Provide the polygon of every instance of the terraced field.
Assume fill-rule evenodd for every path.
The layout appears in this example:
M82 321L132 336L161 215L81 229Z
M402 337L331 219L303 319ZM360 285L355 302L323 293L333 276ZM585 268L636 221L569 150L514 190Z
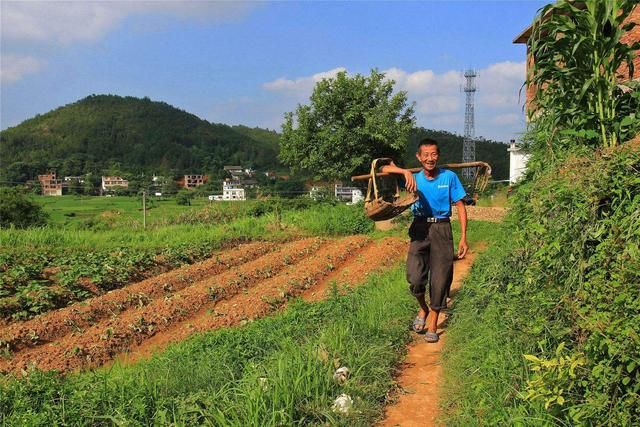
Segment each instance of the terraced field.
M278 310L291 298L298 296L312 300L321 299L334 281L339 284L354 285L363 282L368 274L389 266L404 256L406 242L399 238L388 238L376 241L364 236L351 236L340 239L310 238L281 244L264 242L247 244L219 253L204 261L153 277L27 321L13 322L0 327L0 343L6 356L0 360L0 371L17 373L31 366L44 370L57 370L63 373L100 366L118 357L132 359L143 357L173 342L183 340L194 333L244 323Z

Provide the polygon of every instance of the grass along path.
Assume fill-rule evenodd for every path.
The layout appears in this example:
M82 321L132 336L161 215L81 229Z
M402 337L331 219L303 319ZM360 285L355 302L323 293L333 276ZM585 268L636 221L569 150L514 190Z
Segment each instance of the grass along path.
M440 357L446 337L446 329L447 315L444 311L439 318L437 334L441 337L438 343L426 343L422 335L412 334L412 339L409 345L408 352L398 379L397 393L394 402L386 408L384 420L380 423L380 427L391 427L395 426L410 427L426 427L438 425L437 420L439 416L440 391L442 379L442 369ZM464 259L456 261L454 265L454 276L450 296L454 297L468 273L478 253L484 249L486 245L482 244L475 244Z
M0 418L8 425L167 425L269 426L303 424L326 424L342 426L370 426L381 416L382 405L393 382L393 368L401 359L409 336L406 325L414 309L412 300L406 289L403 266L372 276L367 283L342 297L335 290L328 300L312 304L298 301L290 305L284 313L252 322L241 328L223 329L194 337L184 342L170 346L166 351L132 365L116 364L106 369L64 377L35 371L27 378L0 377ZM347 394L354 404L345 414L332 410L334 400L341 394ZM337 366L348 366L352 373L343 385L332 379Z

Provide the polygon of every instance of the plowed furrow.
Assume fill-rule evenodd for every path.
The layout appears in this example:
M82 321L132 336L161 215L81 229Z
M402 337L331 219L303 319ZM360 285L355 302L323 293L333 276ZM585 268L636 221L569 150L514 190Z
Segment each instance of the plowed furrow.
M16 352L54 340L73 332L80 332L103 319L120 313L133 307L139 307L149 304L153 299L161 298L187 287L196 282L223 272L233 267L250 261L274 249L275 243L260 242L243 245L227 251L218 253L207 260L152 277L128 286L47 314L31 320L12 324L0 330L0 343L11 351Z
M257 282L273 276L288 265L296 263L317 251L325 241L319 239L307 239L283 245L277 252L273 252L230 271L203 280L164 298L157 299L145 306L129 310L111 318L105 319L81 333L68 335L47 345L27 349L17 353L9 360L0 360L0 371L17 371L31 364L45 370L56 369L62 371L68 371L83 367L90 367L103 364L116 354L127 350L132 344L141 342L153 335L168 328L176 322L189 318L208 302L227 298L253 285Z
M344 286L354 286L366 282L368 276L390 267L405 257L407 249L407 240L399 238L386 238L364 248L353 257L349 258L340 268L332 272L317 285L303 292L302 298L307 301L315 301L323 299L329 290L331 283L335 281L339 287Z
M277 276L260 282L246 292L237 294L231 298L209 304L201 309L198 315L173 327L161 334L157 335L134 350L134 358L142 357L164 347L169 343L183 340L194 333L223 327L236 325L245 320L252 320L263 316L276 310L291 298L316 285L334 272L340 270L345 261L355 258L364 248L368 248L372 243L370 239L362 236L345 238L325 246L312 256L294 265L290 266Z

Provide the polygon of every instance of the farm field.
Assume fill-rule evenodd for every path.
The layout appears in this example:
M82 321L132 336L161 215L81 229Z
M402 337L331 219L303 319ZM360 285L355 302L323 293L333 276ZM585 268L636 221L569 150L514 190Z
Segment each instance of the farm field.
M275 211L276 203L257 203L228 205L223 203L186 212L186 216L178 217L174 223L165 225L156 224L147 228L130 228L125 225L97 223L89 227L75 228L82 220L65 226L53 225L25 230L9 229L0 230L0 324L8 319L27 319L50 310L92 297L155 274L207 258L216 250L235 246L239 243L257 240L283 241L314 235L342 235L370 231L373 225L364 218L361 208L341 205L336 206L316 204L311 208L305 203Z
M206 223L159 225L124 233L121 224L105 229L74 230L72 225L29 230L1 230L0 237L13 244L3 248L3 283L19 289L21 280L33 289L0 300L17 304L15 313L28 312L26 317L5 314L0 330L1 412L9 424L46 425L52 419L59 423L92 424L118 413L111 421L199 424L208 422L235 425L282 425L298 420L325 420L338 425L369 424L380 417L386 395L393 383L391 367L399 362L408 334L406 323L413 310L401 270L396 268L406 254L406 226L386 232L374 232L369 221L361 219L362 207L324 206L284 210L278 215L269 211L259 216L241 214L220 224ZM347 418L330 410L337 386L325 377L338 361L362 366L353 372L354 380L346 388L357 401L358 411ZM248 381L262 369L277 369L269 381L286 381L284 367L309 371L294 377L310 383L277 385L275 395L248 396ZM139 412L123 400L109 403L97 394L127 389L119 398L148 400L139 393L147 387L166 387L157 382L174 381L191 375L195 381L152 398L151 407L140 401ZM20 303L42 301L43 289L58 290L64 286L86 291L32 312ZM213 396L225 393L224 401L238 413L207 403L204 417L191 413L184 402L201 399L205 392ZM486 239L495 225L481 221L470 221L472 243ZM204 365L190 365L190 373L178 368L188 354ZM318 387L314 403L305 402L309 393L298 387ZM222 345L194 350L210 339ZM240 410L255 397L261 402L257 407ZM230 379L223 373L233 365L239 370ZM136 386L128 381L143 372L144 379ZM96 275L107 266L119 275ZM95 386L96 375L109 390ZM47 255L33 255L34 250L43 250ZM169 363L158 371L156 363ZM352 330L363 321L362 331ZM192 249L178 257L179 250ZM76 409L62 411L59 405ZM273 322L282 330L271 330ZM331 328L342 328L336 336Z
M142 197L118 196L109 197L64 195L57 197L39 197L35 199L49 215L51 224L79 227L87 223L102 221L105 225L135 228L142 227L143 219ZM175 198L147 196L146 202L148 226L163 224L186 212L198 210L212 203L205 197L196 197L191 200L191 205L177 205ZM216 202L231 210L235 211L248 208L242 204L229 202Z

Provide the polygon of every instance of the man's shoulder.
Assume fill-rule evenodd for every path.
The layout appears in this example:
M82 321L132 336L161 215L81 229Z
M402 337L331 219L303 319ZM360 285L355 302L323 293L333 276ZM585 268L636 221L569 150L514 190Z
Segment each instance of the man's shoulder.
M452 179L457 178L457 176L454 172L449 169L445 169L441 168L440 171L439 176L443 179Z

